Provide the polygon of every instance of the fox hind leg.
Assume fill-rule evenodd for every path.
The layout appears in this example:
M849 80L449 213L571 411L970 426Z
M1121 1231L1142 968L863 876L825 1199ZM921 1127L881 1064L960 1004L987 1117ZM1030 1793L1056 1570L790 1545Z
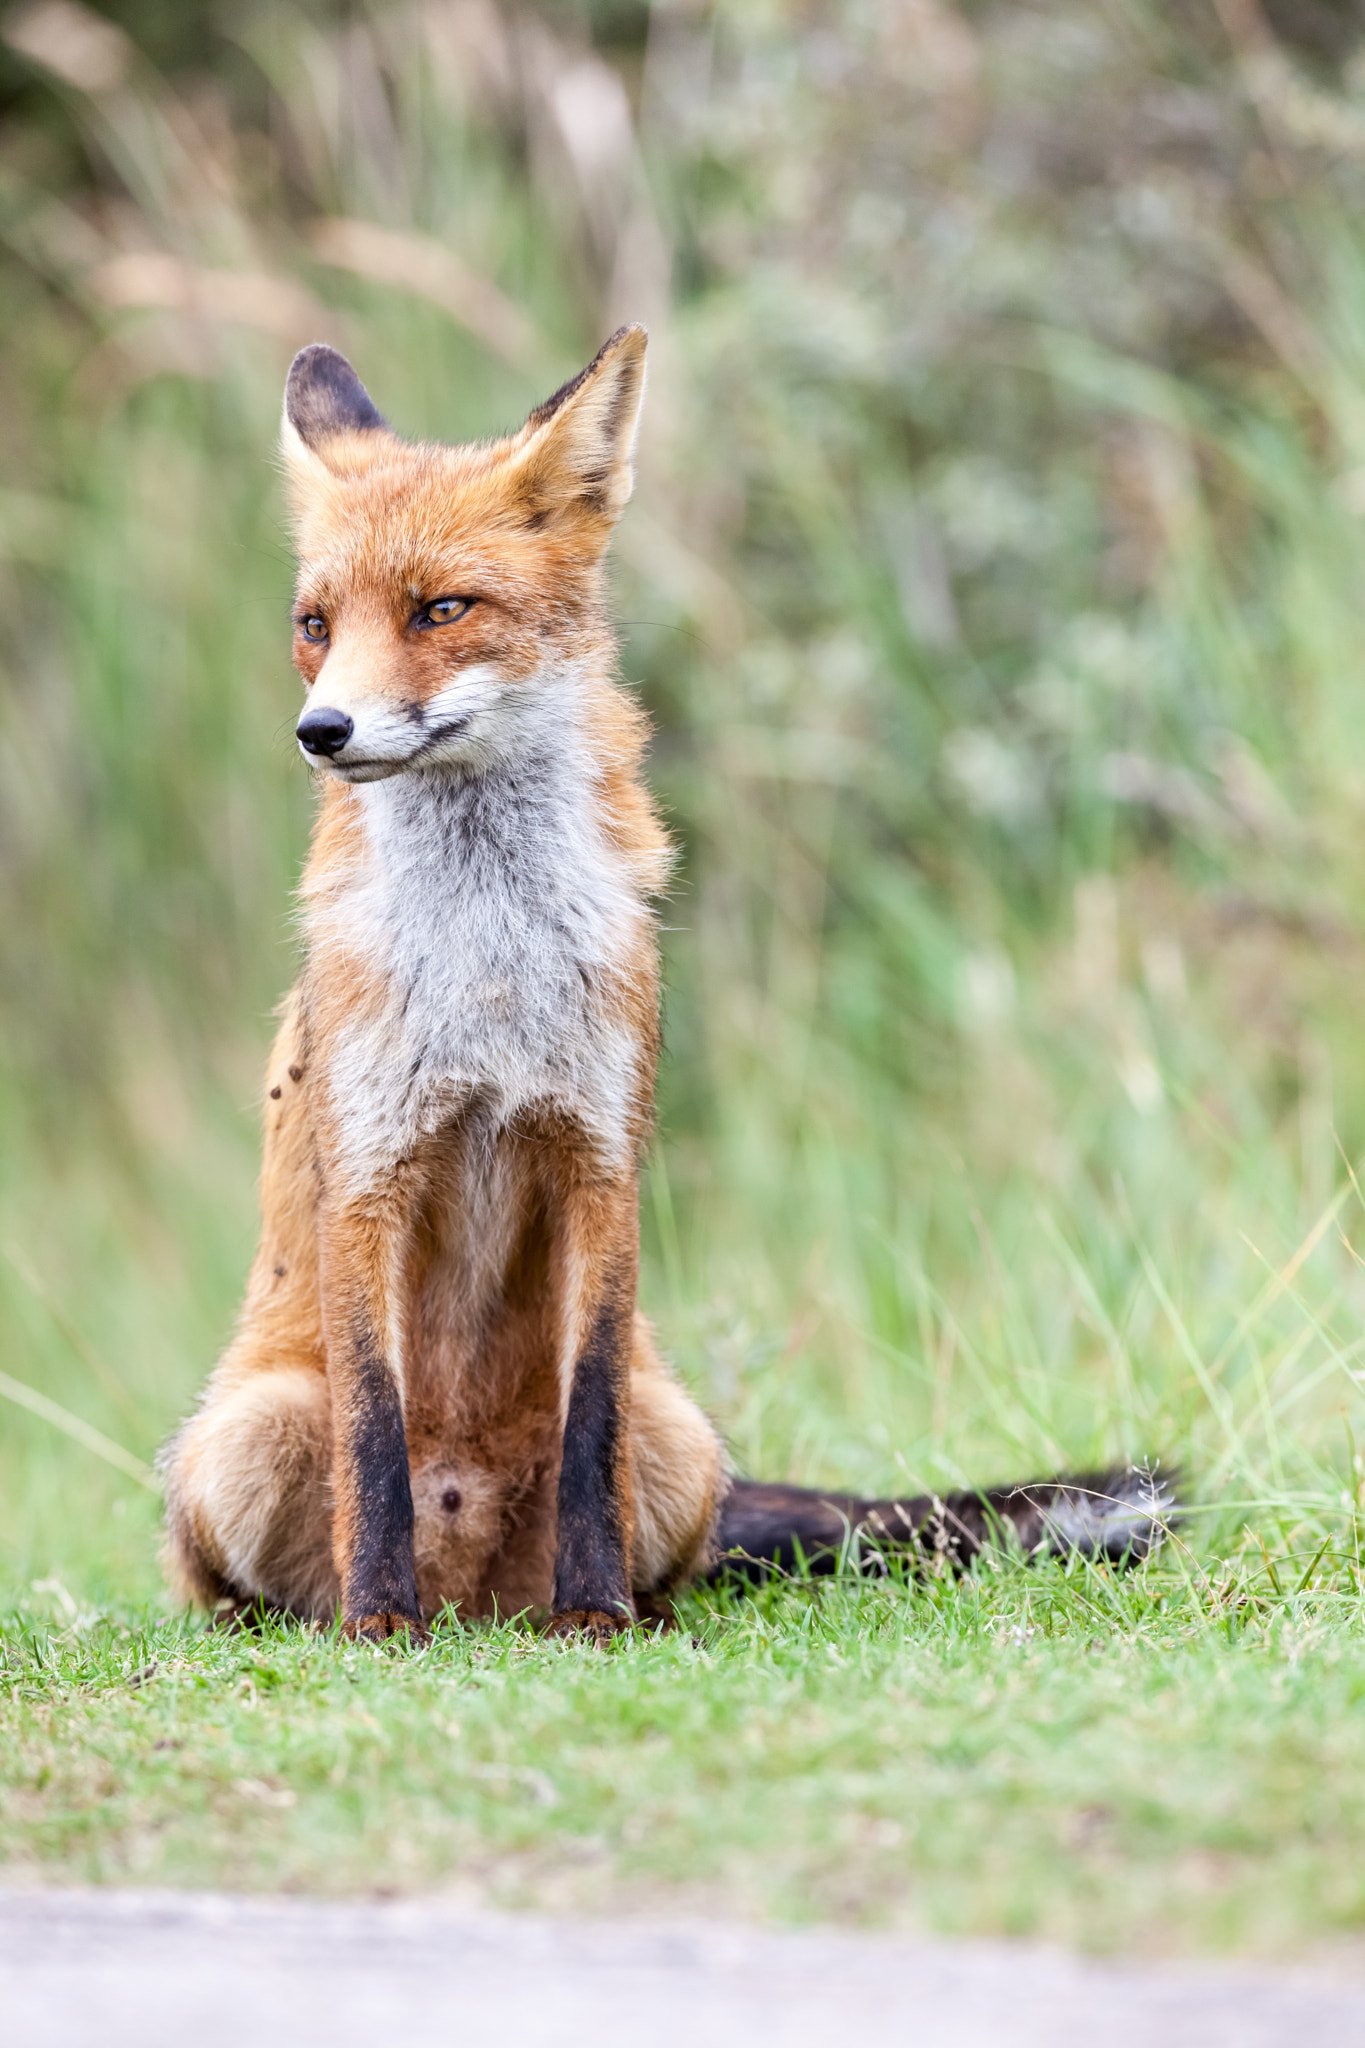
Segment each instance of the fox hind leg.
M322 1373L305 1368L283 1368L212 1380L203 1404L163 1454L168 1533L164 1557L170 1576L184 1596L211 1608L260 1602L304 1617L334 1613L339 1587L332 1554L331 1417L327 1383Z
M701 1573L712 1561L717 1513L727 1482L716 1432L687 1393L661 1367L639 1335L630 1391L630 1455L634 1500L634 1524L631 1564L632 1587L640 1612L653 1614L655 1602Z

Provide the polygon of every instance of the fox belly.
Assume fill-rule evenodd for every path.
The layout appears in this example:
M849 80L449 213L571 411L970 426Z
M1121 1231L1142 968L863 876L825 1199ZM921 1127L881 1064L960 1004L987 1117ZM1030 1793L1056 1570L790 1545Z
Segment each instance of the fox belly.
M405 1169L410 1205L398 1312L402 1338L403 1417L412 1495L414 1564L424 1617L452 1604L466 1617L546 1609L551 1601L557 1527L556 1496L567 1394L553 1186L544 1142L487 1126L475 1108L422 1143ZM165 1454L169 1568L184 1594L210 1606L253 1602L313 1616L334 1613L340 1590L333 1541L333 1418L323 1339L316 1222L318 1192L299 1008L291 1002L269 1068L261 1239L238 1332L211 1378L200 1408ZM710 1425L658 1360L647 1323L636 1317L628 1383L629 1456L635 1507L631 1562L632 1589L646 1595L690 1578L708 1562L723 1485L719 1448Z

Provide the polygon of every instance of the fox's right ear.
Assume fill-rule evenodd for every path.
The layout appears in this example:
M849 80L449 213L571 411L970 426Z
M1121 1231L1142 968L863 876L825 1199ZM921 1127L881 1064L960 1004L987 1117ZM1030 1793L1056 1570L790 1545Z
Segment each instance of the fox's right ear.
M287 378L281 429L282 449L292 482L305 487L310 476L316 476L318 465L336 475L367 469L392 437L392 431L379 413L347 358L325 344L313 344L301 350L294 358Z

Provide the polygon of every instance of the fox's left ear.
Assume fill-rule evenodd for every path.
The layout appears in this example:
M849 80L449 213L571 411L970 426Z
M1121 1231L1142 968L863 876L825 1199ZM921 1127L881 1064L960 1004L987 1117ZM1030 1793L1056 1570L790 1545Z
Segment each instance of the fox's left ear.
M530 415L511 451L525 505L538 525L561 516L600 521L605 531L621 514L633 489L633 456L645 378L646 329L637 325L621 328L603 346L591 363Z

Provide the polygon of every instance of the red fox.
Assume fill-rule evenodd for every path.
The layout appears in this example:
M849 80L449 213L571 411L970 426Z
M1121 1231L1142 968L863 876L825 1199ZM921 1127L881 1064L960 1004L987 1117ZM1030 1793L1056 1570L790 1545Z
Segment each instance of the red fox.
M192 1417L164 1453L170 1574L182 1593L213 1608L335 1615L352 1636L414 1636L449 1602L465 1616L541 1612L552 1630L604 1640L693 1580L720 1572L832 1565L850 1534L965 1561L1003 1527L1031 1550L1072 1546L1117 1555L1152 1542L1166 1495L1147 1475L1128 1471L940 1500L872 1501L732 1478L713 1427L666 1368L637 1306L639 1166L652 1121L660 974L652 902L666 884L670 845L641 778L644 717L616 681L602 559L629 494L647 336L629 326L508 438L459 448L403 441L379 414L346 358L320 344L302 350L288 374L282 434L300 561L292 650L308 696L296 735L322 786L303 892L306 957L268 1064L261 1238L239 1326Z

